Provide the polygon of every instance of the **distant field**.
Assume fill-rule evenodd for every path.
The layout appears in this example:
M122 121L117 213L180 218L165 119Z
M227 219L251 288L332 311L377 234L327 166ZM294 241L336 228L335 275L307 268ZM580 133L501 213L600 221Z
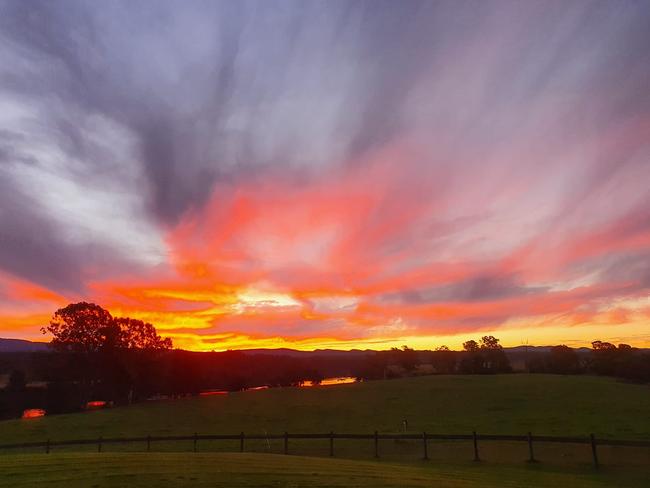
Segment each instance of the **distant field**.
M608 469L597 472L587 468L551 469L537 465L511 467L473 463L442 465L429 463L395 464L365 461L357 461L264 454L214 453L142 453L62 454L45 455L12 455L0 457L0 486L16 488L38 486L74 488L141 487L285 487L404 487L471 488L510 487L551 488L565 487L581 488L623 486L634 487L648 486L650 477L641 471Z
M592 432L601 437L650 439L650 386L629 384L602 377L580 376L522 375L496 376L429 376L405 379L311 388L282 388L146 403L100 411L0 422L0 443L74 438L206 433L235 433L330 432L399 432L405 418L410 432L451 433L469 433L473 430L486 434L523 434L529 431L539 435L586 435Z

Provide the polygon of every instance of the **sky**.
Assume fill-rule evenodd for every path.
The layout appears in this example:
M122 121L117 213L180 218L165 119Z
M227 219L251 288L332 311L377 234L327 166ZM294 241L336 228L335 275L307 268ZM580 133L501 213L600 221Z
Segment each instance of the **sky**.
M539 344L587 345L594 339L650 347L650 3L645 1L302 1L74 1L0 0L0 337L50 340L39 331L57 308L82 300L96 302L115 314L150 321L178 347L200 351L266 347L319 348L459 347L466 340L493 333L504 345Z

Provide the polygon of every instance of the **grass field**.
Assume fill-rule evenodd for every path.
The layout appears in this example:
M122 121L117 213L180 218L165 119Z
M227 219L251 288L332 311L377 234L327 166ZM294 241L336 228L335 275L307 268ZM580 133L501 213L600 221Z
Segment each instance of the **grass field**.
M13 455L0 458L0 486L17 488L44 485L52 488L159 487L279 487L432 487L444 488L537 487L642 487L650 484L650 475L639 470L606 469L598 472L588 469L548 469L536 465L515 467L474 463L438 465L428 463L399 464L262 454L216 453L142 453L60 454L48 455Z
M405 379L311 388L282 388L138 404L131 406L84 413L0 422L0 443L72 438L205 433L234 433L330 432L398 432L404 419L408 419L409 431L437 433L469 433L473 430L486 434L524 434L529 431L539 435L587 435L593 431L597 436L636 439L650 439L650 386L629 384L603 377L536 375L505 375L501 376L428 376Z
M231 434L243 431L250 434L335 432L360 433L400 431L403 419L407 419L409 432L506 434L569 435L583 436L592 432L602 438L650 439L650 387L599 377L572 377L533 375L506 375L502 376L435 376L324 387L273 389L149 403L84 413L0 422L0 443L82 438L208 434ZM62 486L124 486L127 479L129 486L229 486L426 486L453 486L650 486L650 449L599 446L599 456L604 467L598 473L593 469L590 448L586 445L536 444L535 451L539 464L525 464L528 455L526 443L481 441L481 463L472 463L472 442L429 442L430 462L423 462L421 441L381 441L379 461L373 460L373 441L336 440L336 459L329 459L327 440L290 440L290 456L276 455L283 451L282 440L246 441L246 454L227 452L239 450L239 441L199 441L198 453L192 453L192 442L155 443L151 453L143 453L145 445L105 445L100 455L94 446L57 448L48 456L28 451L0 453L0 485L31 486L39 481L39 476ZM111 473L108 477L98 479L95 473Z

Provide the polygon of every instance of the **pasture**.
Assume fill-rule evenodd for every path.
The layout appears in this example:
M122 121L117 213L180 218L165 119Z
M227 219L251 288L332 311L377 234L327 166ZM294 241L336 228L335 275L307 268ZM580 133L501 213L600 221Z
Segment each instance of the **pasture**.
M252 435L291 433L394 433L406 431L411 433L466 434L470 433L519 435L531 431L536 435L583 436L593 433L599 438L650 440L650 386L623 383L609 378L538 375L507 375L499 376L432 376L322 387L270 389L145 403L91 412L0 422L0 444L32 441L200 434L238 434L242 431ZM281 439L246 440L245 453L238 453L240 441L200 440L195 454L191 441L155 442L148 453L143 443L105 445L99 454L95 445L53 448L48 456L32 449L0 452L0 485L27 486L46 480L53 486L123 486L127 479L130 486L285 486L431 486L432 481L438 486L644 486L650 484L650 448L599 447L602 468L594 471L588 445L535 444L535 456L541 463L525 463L528 455L526 443L482 441L480 445L482 463L473 463L471 441L429 441L429 462L422 461L422 441L382 440L379 460L373 459L373 443L367 440L336 440L335 458L329 458L329 446L326 440L291 439L288 456L281 455L283 447Z
M405 419L411 432L450 433L523 434L530 431L538 435L587 435L592 432L598 436L631 439L650 439L650 386L630 384L603 377L583 376L521 375L490 376L426 376L403 379L307 388L281 388L142 403L126 407L24 420L0 421L0 443L103 436L107 437L212 433L227 433L338 432L399 432Z

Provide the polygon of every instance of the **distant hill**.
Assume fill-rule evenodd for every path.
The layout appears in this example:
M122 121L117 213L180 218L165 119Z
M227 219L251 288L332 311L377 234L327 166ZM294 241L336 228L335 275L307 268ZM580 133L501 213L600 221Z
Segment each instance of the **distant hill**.
M49 346L48 343L40 342L34 342L26 340L16 339L10 339L0 338L0 353L13 352L32 352L47 351Z
M333 358L351 358L349 357L359 358L377 351L369 349L363 350L356 349L348 350L324 349L318 349L311 351L304 351L287 348L278 348L274 349L243 349L238 351L251 355L270 355L285 356L299 358L306 358L315 356ZM25 340L0 338L0 353L11 352L35 352L48 350L48 343L42 342L36 342ZM504 350L511 359L517 359L542 353L548 353L552 346L517 346L513 347L505 347ZM591 348L581 347L575 349L578 354L585 354L590 352ZM646 348L641 350L650 351Z
M285 356L300 358L301 357L312 357L316 355L327 357L348 357L353 356L357 357L367 355L376 351L370 350L345 350L323 349L318 349L311 351L303 351L286 348L278 348L276 349L246 349L241 351L246 354L257 355L255 354Z
M272 355L296 357L309 357L314 355L332 357L348 357L352 356L357 357L374 353L376 351L371 349L361 350L356 349L350 350L318 349L311 351L304 351L287 348L278 348L276 349L245 349L240 351L246 354L255 354ZM514 347L504 347L504 350L507 355L516 357L520 356L540 354L549 352L553 346L516 346ZM591 349L583 347L574 349L580 354L589 353Z

